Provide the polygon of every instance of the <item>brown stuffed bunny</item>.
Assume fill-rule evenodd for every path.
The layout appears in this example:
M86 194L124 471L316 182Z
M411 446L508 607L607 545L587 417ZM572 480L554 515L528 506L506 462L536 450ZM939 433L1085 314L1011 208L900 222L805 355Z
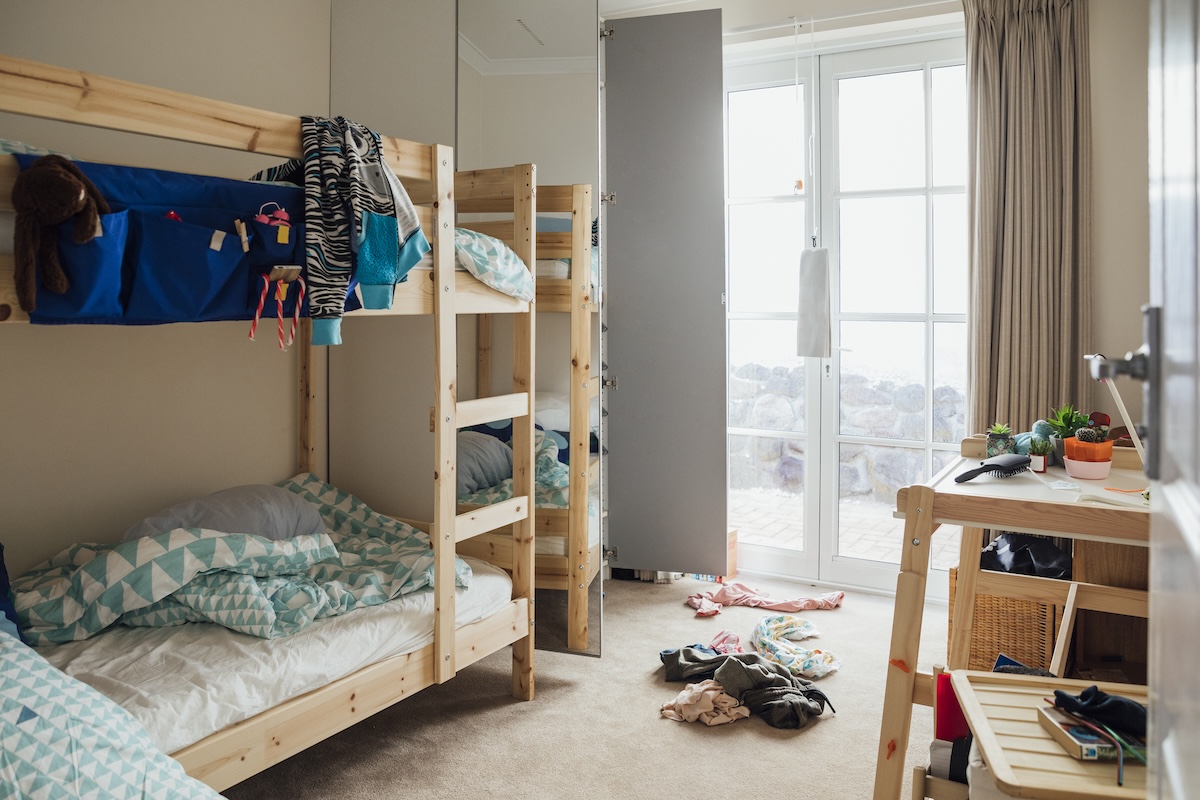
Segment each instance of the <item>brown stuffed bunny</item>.
M110 213L108 204L88 178L67 158L56 155L46 155L36 160L16 177L11 194L13 207L16 213L14 242L15 260L14 278L20 307L27 312L33 312L36 304L36 262L41 262L43 283L46 289L57 294L64 294L71 285L59 261L54 227L76 216L72 240L80 244L90 241L96 234L99 224L99 215Z

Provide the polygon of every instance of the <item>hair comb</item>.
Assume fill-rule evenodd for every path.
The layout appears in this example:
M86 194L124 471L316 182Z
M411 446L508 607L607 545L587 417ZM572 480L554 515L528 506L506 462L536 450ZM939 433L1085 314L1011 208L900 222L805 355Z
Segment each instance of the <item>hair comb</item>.
M979 467L974 468L955 476L955 482L960 483L968 481L980 475L989 473L996 477L1005 478L1014 476L1029 469L1030 459L1028 455L1022 454L1002 454L984 460Z

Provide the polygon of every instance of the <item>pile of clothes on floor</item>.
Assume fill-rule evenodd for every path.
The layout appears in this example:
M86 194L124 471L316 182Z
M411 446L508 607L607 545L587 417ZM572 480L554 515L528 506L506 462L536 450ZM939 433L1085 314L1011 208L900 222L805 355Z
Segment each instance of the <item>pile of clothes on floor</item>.
M751 637L751 650L747 652L733 631L722 631L708 644L695 644L659 653L669 682L688 682L685 689L660 709L665 718L716 725L747 718L751 713L761 716L769 725L779 728L802 728L826 709L836 712L827 695L812 682L840 667L840 661L830 652L804 646L799 642L818 634L814 625L792 613L767 615L758 622ZM834 591L816 598L776 601L742 584L732 583L688 597L688 604L697 609L698 617L717 614L725 603L788 611L838 608L845 595Z

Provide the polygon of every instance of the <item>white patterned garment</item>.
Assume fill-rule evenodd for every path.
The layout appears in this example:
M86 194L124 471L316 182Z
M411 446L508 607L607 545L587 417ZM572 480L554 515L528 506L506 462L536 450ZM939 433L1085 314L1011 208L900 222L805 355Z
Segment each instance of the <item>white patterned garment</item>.
M130 714L96 690L56 669L29 647L9 635L0 633L0 798L38 798L42 800L72 800L79 798L146 800L213 800L221 797L212 789L187 775L179 763L157 749L140 723Z
M811 649L797 643L801 640L819 635L815 625L795 615L779 614L762 617L752 633L751 640L752 647L767 660L781 665L794 675L799 675L809 679L817 679L840 668L840 661L834 654L818 649Z

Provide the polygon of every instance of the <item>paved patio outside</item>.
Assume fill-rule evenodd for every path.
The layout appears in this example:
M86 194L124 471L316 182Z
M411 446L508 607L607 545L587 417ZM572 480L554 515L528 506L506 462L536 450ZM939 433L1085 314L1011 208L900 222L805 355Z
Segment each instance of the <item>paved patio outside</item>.
M803 534L804 500L802 496L757 490L729 492L729 527L738 529L738 542L799 550ZM899 564L903 538L904 520L893 518L893 506L880 504L841 503L839 510L840 524L839 555ZM933 537L932 548L933 567L943 569L957 566L960 540L958 526L942 526Z

